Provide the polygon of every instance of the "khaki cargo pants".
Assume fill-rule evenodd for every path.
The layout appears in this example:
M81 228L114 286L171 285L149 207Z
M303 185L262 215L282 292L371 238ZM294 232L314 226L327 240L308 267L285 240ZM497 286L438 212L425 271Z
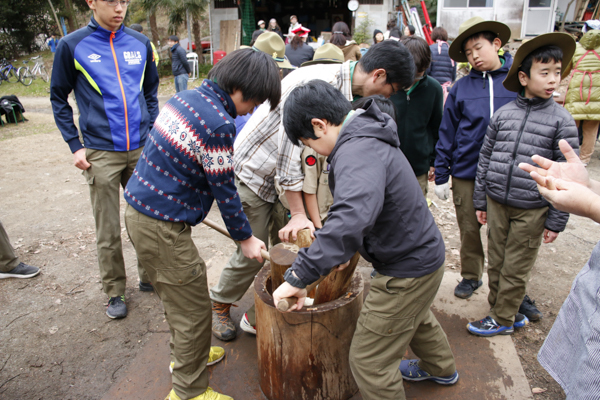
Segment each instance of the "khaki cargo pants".
M548 207L533 209L521 209L501 204L487 197L488 245L488 262L489 292L488 301L491 307L490 316L503 326L512 326L516 315L526 293L526 287L540 247L542 242L545 222L547 217Z
M0 223L0 272L8 272L16 268L19 264L19 258L15 255L14 250L11 244L8 236L1 222Z
M143 148L127 152L121 152L86 149L86 157L91 166L88 170L82 172L89 186L91 202L96 228L97 255L101 278L104 292L110 297L125 295L126 279L125 264L123 256L121 237L120 210L120 187L125 187L134 170ZM138 262L138 273L140 281L147 283L148 279Z
M253 235L264 242L268 246L269 235L270 231L273 246L280 242L276 233L288 223L287 212L280 202L271 203L264 201L236 176L235 181L244 211L252 229ZM227 263L220 276L219 283L210 290L210 297L213 302L232 304L241 299L252 283L256 275L264 264L244 256L239 243L236 250ZM248 319L251 325L255 325L255 317L254 306L248 312Z
M462 277L466 279L479 281L482 277L485 258L480 232L481 226L477 220L476 211L473 204L474 180L468 180L452 177L452 187L453 197L460 234L461 244L460 250L461 272Z
M206 267L191 237L191 226L183 222L172 222L151 218L139 212L127 204L125 219L128 234L135 248L139 263L145 269L156 292L163 304L171 335L171 360L174 364L172 382L173 389L181 399L189 399L198 396L207 390L209 378L206 364L209 356L211 341L211 305L208 293Z
M437 271L423 277L400 279L378 274L371 280L371 288L361 311L350 349L350 364L353 375L365 400L405 400L402 375L399 369L400 363L409 345L420 361L419 366L427 372L435 376L450 376L456 371L455 362L446 335L431 311L430 307L436 295L444 274L443 264Z

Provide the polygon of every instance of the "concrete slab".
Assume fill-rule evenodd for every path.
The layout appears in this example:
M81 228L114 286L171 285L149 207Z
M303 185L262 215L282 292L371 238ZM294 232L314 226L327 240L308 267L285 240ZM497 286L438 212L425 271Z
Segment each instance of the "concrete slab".
M470 300L461 300L453 297L453 290L460 278L458 273L447 271L434 304L434 313L445 330L454 353L460 378L456 385L447 387L428 382L405 383L406 397L410 399L462 399L466 398L481 399L533 399L531 391L514 346L511 337L482 338L469 335L465 327L468 321L485 317L489 308L487 304L487 281ZM169 336L167 323L163 324L123 375L104 396L104 400L125 399L164 399L171 387L169 364ZM213 344L223 346L227 353L224 361L210 368L210 384L213 389L231 396L237 400L260 400L265 399L260 389L255 337L246 333L238 329L238 337L235 341L226 343L213 338ZM221 257L207 261L209 286L215 284L227 258ZM236 308L232 308L232 316L237 322L253 301L253 294L249 291ZM363 399L358 393L351 400Z

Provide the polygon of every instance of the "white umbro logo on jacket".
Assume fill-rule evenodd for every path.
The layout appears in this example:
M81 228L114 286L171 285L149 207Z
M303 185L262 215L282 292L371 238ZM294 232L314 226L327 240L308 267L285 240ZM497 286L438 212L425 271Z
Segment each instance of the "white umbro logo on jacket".
M92 54L87 57L92 60L90 61L92 62L101 62L100 57L101 59L101 56L97 54Z

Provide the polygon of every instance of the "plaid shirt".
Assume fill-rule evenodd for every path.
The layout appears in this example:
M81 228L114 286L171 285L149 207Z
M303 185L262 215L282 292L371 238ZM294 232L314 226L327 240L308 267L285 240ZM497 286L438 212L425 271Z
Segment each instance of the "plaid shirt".
M301 162L301 156L302 148L292 144L284 130L282 122L283 106L290 92L295 88L313 79L321 79L335 86L351 102L353 98L351 87L350 64L348 62L341 64L321 64L301 68L288 75L282 82L282 91L281 100L275 110L270 111L270 105L267 101L257 109L237 137L234 146L234 171L238 178L263 200L272 203L277 200L277 192L275 188L276 179L282 190L293 191L302 191L303 177Z

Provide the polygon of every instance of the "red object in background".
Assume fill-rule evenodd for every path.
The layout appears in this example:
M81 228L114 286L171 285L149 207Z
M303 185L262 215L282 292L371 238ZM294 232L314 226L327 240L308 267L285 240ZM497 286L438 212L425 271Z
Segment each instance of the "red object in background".
M591 10L586 10L583 17L583 21L586 21L591 19L593 15L593 11Z
M210 50L211 46L211 44L210 37L206 37L201 39L201 44L202 50L203 52L207 52ZM195 51L196 49L196 45L194 41L192 44L192 51ZM187 49L188 51L189 49L189 44L188 42Z
M421 5L423 13L425 20L425 25L423 26L423 30L426 40L427 41L429 45L433 44L433 40L431 38L432 27L428 12L424 1L422 0L421 1Z
M226 52L224 51L220 51L214 51L213 54L213 65L215 65L222 59L226 56Z

